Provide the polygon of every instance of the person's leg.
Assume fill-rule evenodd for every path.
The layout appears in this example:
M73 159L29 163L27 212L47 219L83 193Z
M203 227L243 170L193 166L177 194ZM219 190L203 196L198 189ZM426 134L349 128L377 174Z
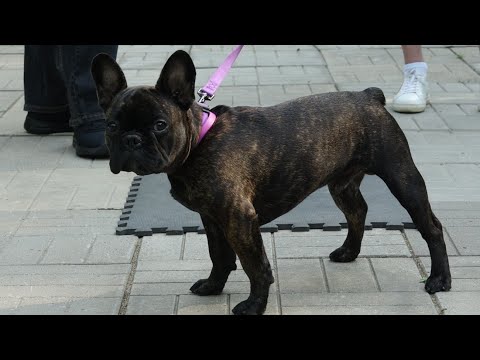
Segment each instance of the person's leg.
M27 132L35 134L45 134L72 131L68 123L69 117L68 100L67 102L66 91L62 77L57 70L55 45L25 45L24 58L24 97L25 99L24 110L28 112L24 123L24 127Z
M59 69L63 76L66 86L69 106L71 115L70 124L74 129L73 146L75 147L77 155L87 157L108 157L108 150L106 146L104 138L105 122L105 115L98 102L95 83L91 74L91 63L94 57L100 53L106 53L115 59L117 54L118 45L63 45L59 47L60 58Z
M408 112L410 113L421 112L425 110L428 99L428 90L427 75L428 67L423 57L421 45L402 45L403 54L405 63L404 68L404 81L401 88L394 98L392 105L393 110L399 112Z
M424 62L421 45L402 45L402 49L404 58L404 63L407 64L418 62Z

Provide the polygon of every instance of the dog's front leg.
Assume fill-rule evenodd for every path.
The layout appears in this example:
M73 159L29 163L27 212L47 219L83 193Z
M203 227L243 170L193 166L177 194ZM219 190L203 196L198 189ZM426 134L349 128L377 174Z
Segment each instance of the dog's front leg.
M259 226L258 217L252 204L244 204L240 207L235 207L231 214L229 214L225 227L225 232L227 240L239 258L243 268L250 280L250 294L247 300L241 302L232 309L232 312L237 315L248 315L263 314L266 308L270 286L274 281L271 269L264 247Z
M214 295L219 294L222 292L229 275L231 271L236 270L236 255L235 253L226 239L225 234L221 227L215 222L205 216L201 216L208 240L209 252L213 265L210 275L207 279L198 280L189 290L198 295Z

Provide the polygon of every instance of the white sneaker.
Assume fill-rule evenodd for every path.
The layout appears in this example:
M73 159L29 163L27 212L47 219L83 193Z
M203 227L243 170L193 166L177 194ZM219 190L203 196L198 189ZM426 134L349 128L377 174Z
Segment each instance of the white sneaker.
M408 73L405 74L405 78L402 86L398 93L395 96L392 103L393 111L411 113L422 112L425 110L428 99L428 84L425 76L419 76L414 69L410 69Z

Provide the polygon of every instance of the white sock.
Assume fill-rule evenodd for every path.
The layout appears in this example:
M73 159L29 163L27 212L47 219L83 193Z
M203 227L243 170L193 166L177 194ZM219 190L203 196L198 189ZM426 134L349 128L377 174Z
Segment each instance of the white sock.
M403 70L405 75L413 69L415 69L415 71L417 75L422 77L426 77L428 69L428 66L426 62L415 62L413 63L405 64L403 68Z

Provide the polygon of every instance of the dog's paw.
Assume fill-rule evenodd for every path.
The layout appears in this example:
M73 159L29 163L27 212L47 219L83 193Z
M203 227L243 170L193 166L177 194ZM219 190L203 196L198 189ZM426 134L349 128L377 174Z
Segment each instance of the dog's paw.
M429 294L433 294L440 291L449 291L451 288L451 277L440 276L436 276L434 277L430 276L427 280L425 284L425 289Z
M342 246L341 247L333 251L329 256L330 260L336 262L350 262L356 259L358 255L358 252L354 252L350 251L347 247Z
M194 294L201 296L213 295L217 295L221 293L223 290L224 286L217 283L213 282L208 279L201 279L196 282L190 289Z
M264 313L266 308L267 303L266 301L254 300L246 299L248 300L243 301L238 304L232 309L232 313L236 315L260 315Z

